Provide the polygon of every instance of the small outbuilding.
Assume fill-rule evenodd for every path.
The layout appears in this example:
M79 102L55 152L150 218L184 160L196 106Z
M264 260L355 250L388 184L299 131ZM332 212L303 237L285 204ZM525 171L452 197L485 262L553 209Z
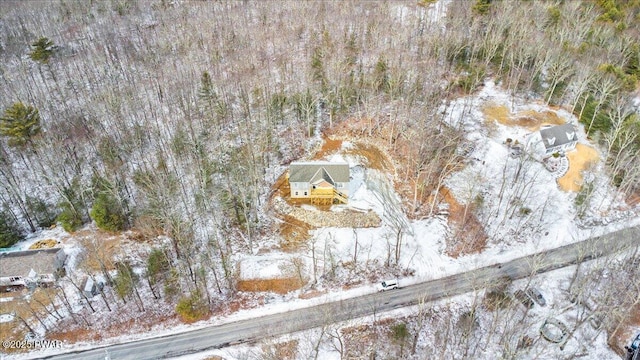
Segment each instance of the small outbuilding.
M100 293L104 286L104 282L100 281L101 280L96 280L91 276L87 276L84 281L83 284L83 293L87 298L91 298L95 296Z

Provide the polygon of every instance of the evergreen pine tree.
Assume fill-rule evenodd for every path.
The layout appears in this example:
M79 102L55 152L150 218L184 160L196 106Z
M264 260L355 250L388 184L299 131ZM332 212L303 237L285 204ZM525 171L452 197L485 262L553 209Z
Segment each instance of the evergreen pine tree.
M150 253L147 262L147 273L150 277L154 277L166 274L170 270L171 266L167 257L163 251L158 248L154 248Z
M90 212L91 217L96 223L99 228L109 231L114 231L123 230L125 226L125 220L123 215L115 198L108 193L102 192L95 198L93 206Z
M492 0L477 0L473 7L472 6L473 11L481 15L484 15L488 13L490 9L491 3Z
M71 187L63 189L62 194L63 199L59 204L60 214L58 215L56 220L61 223L65 231L72 232L81 226L84 222L81 212L85 209L80 197L77 191L80 187L80 181L75 177L72 182Z
M61 211L56 220L60 222L66 232L73 232L83 224L82 217L74 208L69 202L64 201L59 204Z
M4 248L9 247L16 243L24 238L18 226L15 222L6 211L0 211L0 248Z
M128 262L123 262L115 264L118 272L114 279L114 287L117 293L120 298L124 299L132 294L137 280L137 276L133 270Z
M215 91L213 87L213 83L210 74L206 71L205 70L202 74L201 79L201 87L199 93L199 97L203 100L207 100L211 99L215 97Z
M39 198L26 195L26 205L30 212L36 220L38 226L45 228L50 226L54 224L56 220L57 214L46 202Z
M121 205L114 195L114 187L103 178L96 178L94 181L94 191L96 195L90 214L91 218L95 221L98 227L104 230L111 231L115 231L124 230L126 223L126 216Z
M373 77L374 77L374 90L388 92L390 86L387 62L385 58L381 56L378 60L375 65Z
M29 57L34 61L46 64L49 60L53 54L55 47L53 42L49 39L45 37L42 37L32 44L32 50L29 54Z
M220 97L216 91L210 74L206 71L202 72L200 88L198 95L205 114L212 119L216 119L216 123L219 123L219 119L224 118L228 113L227 105L225 103Z
M4 114L0 119L0 135L8 137L9 139L8 143L12 146L20 147L25 145L31 141L33 137L40 133L41 129L40 124L40 118L38 110L34 107L25 105L21 102L17 102L5 110Z

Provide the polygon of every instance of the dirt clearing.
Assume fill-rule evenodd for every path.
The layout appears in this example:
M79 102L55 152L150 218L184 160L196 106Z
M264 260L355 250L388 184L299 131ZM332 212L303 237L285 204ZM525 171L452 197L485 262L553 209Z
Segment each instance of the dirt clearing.
M52 248L58 245L60 241L53 239L44 239L36 242L29 247L29 250L33 250L42 249Z
M538 131L542 125L561 125L567 122L564 119L560 118L556 112L549 110L538 112L540 111L530 110L522 111L514 114L504 105L497 104L493 102L488 102L482 109L486 119L489 122L494 121L507 126L518 126L526 128L532 131Z
M345 155L350 155L359 158L363 165L368 168L379 170L385 172L389 172L393 173L394 168L391 161L387 155L378 147L372 144L357 141L353 143L353 146L345 151Z
M280 247L285 251L297 251L302 245L306 244L306 241L311 237L309 231L315 228L312 226L289 215L281 215L283 221L279 226L279 230L282 240Z
M237 280L237 291L254 292L274 292L280 294L285 294L291 291L301 288L304 284L298 277L291 277L287 278L259 279Z
M466 206L459 203L447 188L443 187L439 193L442 198L449 206L449 219L450 225L453 231L453 235L447 237L445 253L452 258L457 258L462 255L480 253L486 246L488 237L485 232L483 227L476 216L472 205Z
M628 346L638 333L636 331L640 325L640 304L636 304L636 305L625 319L624 324L619 328L609 337L608 342L609 346L615 351L622 355L624 354L624 346Z
M288 341L274 344L265 344L262 346L262 350L265 355L265 358L270 358L282 360L292 360L297 358L298 354L298 340L292 340Z
M101 263L109 270L116 269L113 260L117 254L121 251L121 236L112 236L96 231L90 231L88 230L85 232L74 234L78 239L80 243L86 250L84 253L84 258L82 264L83 268L96 272L101 271Z
M38 323L38 318L43 319L49 315L48 311L54 312L54 307L51 306L52 300L55 300L58 290L54 288L36 288L27 301L23 296L29 293L25 290L21 292L12 292L13 300L0 302L0 314L16 314L12 321L0 322L0 334L2 334L2 340L6 340L13 339L13 340L24 339L29 332L28 328L21 319L23 319L32 326ZM14 353L24 352L29 349L3 349L3 351ZM44 309L46 305L48 310Z
M338 139L333 139L327 136L323 136L323 144L321 148L313 157L314 160L321 160L328 156L333 154L337 152L341 149L342 145L342 140Z
M577 144L575 151L571 151L566 154L569 161L569 169L565 175L558 179L558 184L562 190L576 192L580 190L583 182L582 172L594 164L599 160L599 156L596 150L589 146L582 144Z

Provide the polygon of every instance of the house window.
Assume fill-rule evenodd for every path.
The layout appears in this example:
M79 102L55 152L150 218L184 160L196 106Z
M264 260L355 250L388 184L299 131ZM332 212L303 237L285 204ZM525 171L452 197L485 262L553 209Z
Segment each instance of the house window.
M305 196L307 196L307 192L305 190L304 195Z
M296 191L295 194L295 196L298 196L298 191Z

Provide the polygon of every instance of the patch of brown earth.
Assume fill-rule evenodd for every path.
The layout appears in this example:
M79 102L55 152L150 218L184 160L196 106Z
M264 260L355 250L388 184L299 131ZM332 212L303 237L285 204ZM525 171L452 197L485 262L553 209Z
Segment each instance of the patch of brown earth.
M527 110L515 114L515 122L523 124L518 126L526 127L533 131L539 130L541 126L546 125L561 125L567 122L559 116L556 112L548 110L543 111Z
M304 284L298 277L286 277L288 278L265 279L254 279L238 280L237 285L237 291L254 292L274 292L280 294L285 294L291 291L301 288Z
M375 358L373 355L376 349L375 345L378 341L378 336L373 325L365 324L367 325L362 325L344 328L340 330L343 335L345 358L350 359L360 359Z
M25 290L20 292L11 292L14 299L0 303L0 314L14 314L16 315L12 321L0 323L0 333L3 340L16 339L24 339L29 332L28 328L20 318L32 327L38 323L37 317L41 319L45 318L50 315L45 308L45 306L53 313L55 313L51 303L56 297L58 290L54 288L36 288L32 294L28 302L23 296L29 293ZM22 352L21 349L13 349L17 352ZM3 351L13 351L10 349L3 349Z
M300 299L309 299L313 298L318 297L327 293L327 290L320 291L316 290L312 290L301 294L299 296Z
M346 209L339 212L306 209L298 206L292 206L292 204L279 197L273 197L270 203L275 212L282 221L278 230L282 236L281 246L285 251L294 250L300 246L305 244L306 240L310 238L309 231L315 228L324 227L351 227L355 228L376 227L380 226L381 220L377 214L372 211L362 212Z
M26 326L16 317L12 321L4 322L0 323L0 333L3 340L14 340L23 339L27 336L29 332ZM10 348L3 348L1 351L8 354L21 353L25 352L28 349ZM0 313L11 313L5 310L3 304L3 308Z
M248 292L237 292L233 298L219 305L213 312L214 315L223 316L231 314L243 309L249 309L264 305L265 303L264 294L260 293Z
M583 181L582 172L590 167L599 160L598 152L592 147L582 144L577 144L575 150L567 152L566 156L568 157L569 163L569 168L566 174L557 180L558 184L562 190L575 192L580 191Z
M637 334L635 331L640 325L640 304L636 304L625 319L623 325L618 328L608 339L608 344L612 350L623 356L625 352L624 346L628 346Z
M509 109L504 105L488 102L482 109L486 119L489 123L494 121L507 126L518 126L526 128L532 131L537 131L544 125L561 125L567 122L556 114L556 112L548 110L542 111L528 110L516 113L511 113Z
M298 354L298 340L291 340L288 341L270 345L266 344L262 346L262 351L266 354L265 358L271 358L281 360L292 360L297 358Z
M122 235L116 235L98 230L83 230L74 233L74 237L78 240L85 250L81 264L84 269L95 272L101 271L103 265L108 270L115 270L115 265L112 260L121 250Z
M156 237L160 235L162 235L162 233L157 233L151 236L149 236L145 233L141 231L137 230L133 230L125 232L125 236L127 240L135 242L152 243L152 240Z
M338 212L326 211L316 211L299 208L294 207L288 214L293 217L308 224L312 227L320 228L323 227L341 227L362 228L379 227L381 223L381 220L375 211L359 212L350 210L346 210Z
M288 170L285 170L278 178L271 188L271 197L275 196L279 196L285 199L289 198L290 194L290 187L287 176L288 174Z
M85 328L77 328L75 329L67 329L55 330L49 333L47 337L53 340L58 340L62 341L66 343L75 343L81 341L100 342L103 338L100 332L95 331L95 329Z
M165 235L165 230L163 226L160 221L155 218L151 216L145 215L141 215L135 219L134 228L135 230L133 231L136 235L131 236L132 240L139 241L144 241L149 242L149 240L157 238L158 236Z
M482 225L474 213L473 205L463 205L459 203L447 188L443 187L439 192L444 200L449 206L449 220L450 226L453 230L454 235L446 238L446 247L445 251L448 256L455 258L464 255L479 253L486 247L488 238Z
M44 239L36 242L29 247L29 250L33 250L42 249L52 248L58 245L58 241L54 239Z
M395 172L391 161L386 153L372 142L368 142L354 141L352 147L343 152L347 155L356 156L361 160L365 167L391 173Z
M631 194L626 197L626 202L629 207L634 207L639 204L640 204L640 190L639 190L634 193Z
M143 314L138 312L139 318L119 318L114 316L109 318L110 324L101 323L101 331L97 332L92 325L86 326L80 326L67 319L65 323L52 330L47 333L47 338L51 339L60 340L69 343L96 341L125 334L131 334L147 332L159 325L164 324L165 326L178 323L176 314L169 314L162 312L150 312L148 311Z
M28 293L26 289L22 289L24 290L16 291L4 292L0 292L0 299L3 298L17 298Z
M401 318L383 318L378 320L372 324L366 324L342 328L340 331L342 333L344 344L344 358L349 359L366 359L377 358L376 355L381 353L392 354L392 350L390 346L395 347L393 339L392 332L392 327L398 324L407 322L407 317Z
M314 229L312 226L289 215L281 215L283 221L279 226L279 232L282 240L279 247L286 251L294 251L300 248L300 246L304 245L311 236L309 232L310 230Z
M323 144L321 148L313 157L314 160L320 160L325 158L326 156L331 155L337 152L341 149L342 145L342 140L338 139L333 139L327 136L323 136Z

